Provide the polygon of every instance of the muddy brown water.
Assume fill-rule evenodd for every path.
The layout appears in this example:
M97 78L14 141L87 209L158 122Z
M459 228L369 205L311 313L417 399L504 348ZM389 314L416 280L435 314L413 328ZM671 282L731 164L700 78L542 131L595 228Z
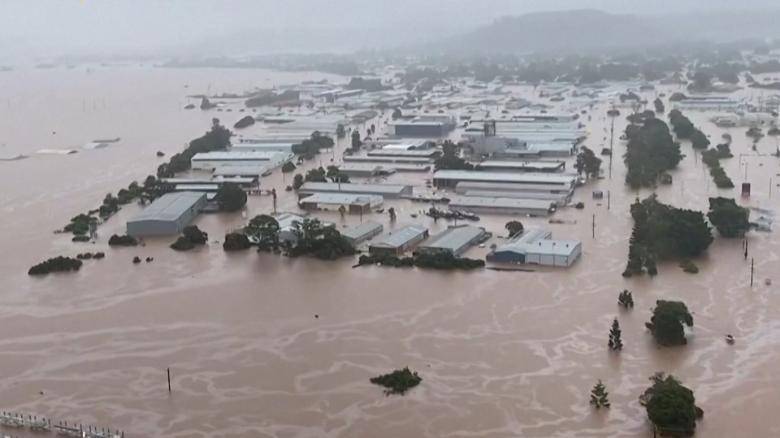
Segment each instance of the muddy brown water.
M201 437L515 437L652 436L645 414L637 399L655 371L671 372L693 389L706 417L699 425L698 436L772 436L780 434L780 422L773 415L780 405L776 364L780 356L780 300L775 286L765 285L765 279L778 280L780 241L774 233L751 232L748 238L756 272L755 286L749 288L749 261L743 260L741 240L716 239L694 275L685 274L673 263L660 264L657 278L622 278L631 224L628 208L636 196L647 196L651 191L633 192L624 186L623 143L616 140L612 178L592 182L575 193L586 205L585 210L565 209L555 214L567 224L547 224L545 219L522 219L526 225L549 226L557 237L583 240L583 258L569 269L526 272L432 272L413 269L351 268L353 261L324 262L253 253L225 254L217 242L188 254L175 253L166 246L174 239L150 239L140 248L108 249L106 242L139 207L130 205L100 228L97 244L72 244L67 236L50 233L76 214L97 206L103 196L153 172L158 164L157 149L172 154L207 128L213 115L231 124L242 115L181 110L188 93L232 91L326 77L318 73L294 74L259 71L171 70L128 66L43 70L23 69L0 74L0 142L3 153L29 153L45 147L73 147L99 137L122 137L122 141L105 149L64 156L34 155L26 160L0 163L0 239L4 253L0 260L0 404L3 409L122 429L130 436ZM708 195L734 196L736 190L719 191L689 145L684 145L686 157L674 174L674 185L657 189L662 201L706 211ZM657 348L644 327L656 299L683 299L694 313L695 325L684 348ZM779 193L769 193L769 178L780 179L776 157L748 157L748 180L754 183L752 198L739 203L776 209ZM87 250L106 250L106 260L87 261L79 273L32 278L25 274L30 265L53 255L72 255ZM405 365L420 372L423 383L403 397L387 397L367 379ZM246 220L240 215L202 215L196 222L215 241ZM738 154L750 152L743 128L732 128L734 157L722 163L738 187L745 178ZM587 144L598 151L608 137L604 103L594 108ZM398 224L418 222L440 231L447 224L409 216L428 206L390 200L399 211ZM595 413L588 404L588 392L599 378L611 393L612 409ZM613 317L619 317L625 348L619 355L609 354L605 343ZM497 235L487 244L500 242L507 216L483 215L480 224ZM619 290L632 289L637 308L628 313L615 305ZM717 144L722 130L707 122L708 114L689 114ZM251 197L247 215L271 211L269 196ZM340 225L358 223L360 217L324 212L317 215ZM281 191L291 178L276 172L262 183ZM282 191L279 210L295 210L295 198ZM590 191L610 191L611 203L592 201ZM774 139L761 140L758 151L774 152ZM165 368L172 368L173 393L167 393ZM389 180L412 179L421 185L426 176L396 175ZM153 256L155 262L132 265L131 258ZM488 250L474 247L467 255L480 258ZM386 213L369 216L389 226ZM737 339L732 347L723 342L728 332ZM616 121L616 133L626 125L622 117ZM593 214L596 218L596 238L591 238Z

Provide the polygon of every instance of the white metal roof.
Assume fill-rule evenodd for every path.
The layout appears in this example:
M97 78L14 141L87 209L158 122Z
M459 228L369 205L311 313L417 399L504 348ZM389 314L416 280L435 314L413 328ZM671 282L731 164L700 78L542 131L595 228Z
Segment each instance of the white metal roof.
M572 175L567 175L544 173L519 173L497 172L478 171L456 170L441 170L434 172L433 179L482 182L496 182L519 183L544 184L551 184L569 186L573 186L576 180L576 176Z
M204 193L188 191L181 191L164 194L153 202L132 219L128 222L149 221L173 221L178 219L185 213L192 208L202 199L206 197Z

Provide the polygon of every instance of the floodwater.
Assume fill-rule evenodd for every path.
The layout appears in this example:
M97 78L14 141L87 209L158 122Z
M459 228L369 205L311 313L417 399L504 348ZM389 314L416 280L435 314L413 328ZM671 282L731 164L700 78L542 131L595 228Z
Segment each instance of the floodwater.
M696 275L685 274L673 263L661 264L657 278L621 278L632 223L628 210L638 193L624 187L623 143L616 140L612 177L589 183L575 195L587 205L584 210L566 209L555 214L567 224L547 224L545 219L522 219L526 226L549 226L557 237L583 240L583 258L568 270L538 269L534 272L432 272L413 269L351 268L353 260L326 262L250 252L226 255L218 243L184 255L168 249L171 239L148 240L143 248L109 249L106 242L138 208L131 205L100 227L98 244L73 244L67 236L51 234L78 213L98 206L103 196L155 171L158 149L170 155L207 129L214 115L231 125L243 115L181 110L189 93L228 92L326 77L318 73L296 74L249 70L169 70L134 66L44 70L23 69L0 74L0 154L31 153L31 159L0 163L0 238L4 254L0 261L0 408L124 430L129 437L523 437L653 436L638 398L654 371L671 372L693 389L706 417L699 423L698 436L774 436L780 434L777 362L780 358L780 295L764 279L778 280L780 241L776 234L752 232L748 238L757 280L750 288L750 260L743 260L742 241L716 238ZM776 209L779 193L770 194L770 178L777 181L778 159L770 156L739 158L750 149L742 128L732 128L734 157L722 163L738 187L747 169L754 196L742 204ZM706 211L709 195L734 195L737 190L717 191L706 170L686 143L686 157L674 174L674 185L657 189L662 201ZM644 327L656 299L684 299L696 319L686 348L657 348ZM106 260L86 262L79 273L30 278L26 269L47 257L105 250ZM417 370L424 381L404 397L386 397L368 378L404 366ZM246 220L240 215L202 215L196 222L215 241ZM33 155L37 149L74 147L98 138L118 136L123 140L107 148L67 156ZM608 141L606 105L595 107L587 145L598 151ZM607 385L613 408L595 413L588 404L588 392L599 378ZM607 335L613 317L619 317L625 348L618 356L607 351ZM398 223L423 222L438 230L447 225L409 216L425 206L392 201L400 212ZM287 182L278 171L261 182L280 191L280 210L295 209L295 198L281 190ZM271 211L269 196L250 197L248 216ZM618 310L617 293L630 288L637 306L630 313ZM484 215L481 224L499 236L508 217ZM717 143L722 132L700 115L688 114ZM325 213L318 216L339 224L359 222L359 217ZM591 200L590 191L609 190L611 202ZM763 139L758 152L773 153L775 140ZM132 265L131 258L153 256L155 262ZM171 367L173 393L168 393L165 369ZM481 258L487 249L474 248L467 255ZM614 124L617 134L626 126L622 115ZM737 339L732 347L723 340L728 332ZM387 224L386 214L371 217Z

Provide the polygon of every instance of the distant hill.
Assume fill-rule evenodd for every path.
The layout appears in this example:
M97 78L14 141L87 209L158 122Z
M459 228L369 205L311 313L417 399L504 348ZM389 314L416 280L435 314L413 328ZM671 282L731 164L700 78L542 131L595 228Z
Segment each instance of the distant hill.
M585 9L579 10L533 13L519 16L503 17L490 24L451 38L444 39L426 48L454 52L472 52L531 53L535 52L572 53L664 45L679 42L689 43L696 41L723 42L749 38L770 38L780 36L780 27L775 24L780 21L780 11L742 11L738 12L710 11L699 14L680 14L664 16L645 16L607 13L599 10Z
M655 40L658 29L646 19L631 15L617 15L595 10L573 10L569 11L533 13L515 17L504 17L488 25L454 38L442 42L441 48L446 49L458 48L467 51L512 52L520 53L529 52L572 52L595 49L624 47L649 44Z

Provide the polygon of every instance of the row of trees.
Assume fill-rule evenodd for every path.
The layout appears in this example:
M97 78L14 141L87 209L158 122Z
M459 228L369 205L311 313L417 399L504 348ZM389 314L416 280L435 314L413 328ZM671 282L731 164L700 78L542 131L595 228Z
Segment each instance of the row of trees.
M169 178L174 177L176 173L186 171L191 168L191 160L194 154L224 150L229 146L232 133L220 124L219 119L213 118L211 129L202 136L191 141L185 150L172 156L168 163L161 164L157 170L157 178Z
M190 160L196 153L223 150L228 146L232 133L221 125L218 119L213 118L211 129L202 136L191 141L185 150L171 157L168 163L161 164L157 170L157 176L149 175L140 186L135 180L129 184L127 188L120 189L115 196L110 193L106 195L98 208L76 216L64 227L64 231L73 233L75 241L87 241L90 228L97 226L99 219L106 220L120 210L121 206L137 200L144 202L149 202L173 190L172 185L162 182L160 178L167 178L175 176L175 173L189 170L191 165Z
M469 270L481 268L485 266L484 260L461 257L457 257L449 253L417 253L410 257L399 257L394 255L380 254L376 254L360 255L358 265L369 265L378 264L382 266L395 267L417 267L425 269L448 270Z
M281 241L279 237L280 227L278 221L270 215L259 215L250 220L242 233L255 242L260 251L274 251L283 250L287 256L294 257L307 255L326 260L333 260L338 258L355 254L355 250L347 240L332 226L326 226L317 219L304 218L302 222L293 222L293 238ZM231 249L244 249L246 243L240 237L232 236L230 245Z
M734 188L734 183L727 175L724 168L721 166L720 162L723 152L720 152L720 149L708 149L702 152L702 160L708 167L716 187L721 188ZM728 149L728 145L718 145L719 147L724 146Z
M673 109L669 114L670 122L673 126L673 130L678 139L683 139L690 140L693 148L701 150L706 148L710 145L710 141L704 133L693 125L693 123L677 109Z

